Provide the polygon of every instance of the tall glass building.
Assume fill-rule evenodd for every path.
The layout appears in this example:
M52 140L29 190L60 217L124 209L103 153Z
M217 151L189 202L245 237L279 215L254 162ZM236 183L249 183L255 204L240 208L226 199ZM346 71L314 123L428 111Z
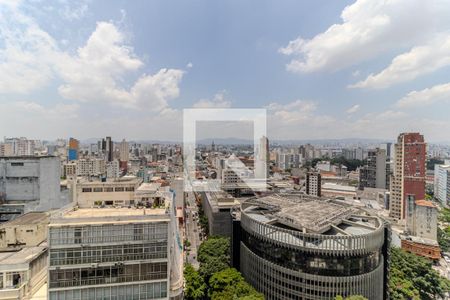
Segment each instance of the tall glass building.
M354 207L342 205L329 200L303 195L276 195L260 198L249 199L243 203L233 225L232 253L233 265L238 267L247 280L268 299L334 299L336 295L362 295L372 300L387 299L387 273L388 263L389 229L383 220Z

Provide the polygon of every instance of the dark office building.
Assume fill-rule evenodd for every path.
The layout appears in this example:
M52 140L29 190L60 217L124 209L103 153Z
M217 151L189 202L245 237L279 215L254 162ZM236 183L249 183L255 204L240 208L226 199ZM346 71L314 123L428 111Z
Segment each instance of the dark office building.
M265 295L266 299L333 299L337 296L362 295L371 300L387 299L388 250L390 231L383 220L378 217L369 215L357 208L337 204L332 201L304 195L285 194L250 199L242 203L240 213L235 216L233 224L232 249L232 264L238 267L248 282Z

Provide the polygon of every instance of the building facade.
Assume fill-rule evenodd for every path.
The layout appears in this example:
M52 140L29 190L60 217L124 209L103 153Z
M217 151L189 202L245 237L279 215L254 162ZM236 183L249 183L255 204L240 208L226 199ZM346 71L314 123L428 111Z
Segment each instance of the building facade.
M447 205L450 201L450 165L446 163L447 164L441 165L435 165L434 180L434 197L443 205Z
M426 170L425 166L426 160L426 144L423 135L416 133L403 133L399 135L395 148L395 160L393 173L391 177L390 192L390 216L395 219L402 220L406 218L406 202L407 196L412 195L417 199L425 199L425 176Z
M52 220L49 226L49 251L48 300L83 299L133 299L169 299L169 271L170 267L169 252L169 228L170 220L164 209L123 209L80 209L67 212L60 217Z
M383 149L376 148L378 149L368 151L367 161L366 165L360 168L359 188L362 189L366 187L372 188L387 189L386 159L387 161L386 151Z
M306 175L306 194L309 195L320 197L321 195L321 177L320 173L316 172L308 172Z
M369 299L387 299L387 269L388 261L389 231L383 220L350 207L342 206L327 200L298 195L276 195L248 200L241 205L240 226L234 226L232 242L233 256L233 265L237 262L243 275L256 289L264 294L266 299L334 299L336 295L361 295ZM240 253L236 254L237 249Z
M0 157L0 201L8 206L0 206L0 212L5 209L15 207L19 213L24 213L37 210L44 211L54 208L58 208L64 205L60 198L60 174L61 170L59 157L50 156L12 156L8 157Z

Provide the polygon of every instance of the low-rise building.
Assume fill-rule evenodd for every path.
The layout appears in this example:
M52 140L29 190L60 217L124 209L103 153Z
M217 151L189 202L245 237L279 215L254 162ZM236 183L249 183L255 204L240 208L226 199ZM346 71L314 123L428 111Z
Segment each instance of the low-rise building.
M134 204L135 198L135 192L141 183L143 181L139 178L133 177L124 177L115 180L97 181L90 181L83 179L79 179L74 183L74 187L76 194L74 199L79 207L108 206L118 205L119 206Z
M0 251L19 249L24 247L37 246L46 240L47 236L47 226L49 222L49 215L44 212L31 212L18 217L11 221L0 224Z
M36 293L45 283L47 278L47 248L44 244L43 246L27 247L19 251L11 252L0 252L0 300L15 300L30 299L32 295Z

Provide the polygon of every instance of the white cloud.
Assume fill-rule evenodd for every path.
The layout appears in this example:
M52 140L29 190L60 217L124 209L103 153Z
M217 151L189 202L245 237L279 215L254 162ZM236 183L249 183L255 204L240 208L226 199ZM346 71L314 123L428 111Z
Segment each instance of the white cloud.
M23 113L29 113L43 117L47 117L63 119L68 119L77 117L79 106L78 104L65 104L59 103L53 106L45 107L35 102L23 101L19 101L11 104L18 109Z
M448 101L450 98L450 82L445 84L435 85L435 86L418 91L413 91L409 93L404 97L397 102L395 106L402 108L415 107L426 106L441 101Z
M317 109L317 105L315 102L307 100L296 100L292 102L287 104L282 104L275 102L271 103L266 107L271 114L282 122L285 123L289 123L310 120L313 114Z
M14 5L6 3L0 4L0 44L4 44L0 51L0 93L16 93L25 94L42 87L46 86L53 77L52 67L49 65L57 46L52 37L42 30L29 18L20 13L17 1Z
M310 39L298 38L289 42L286 47L279 49L280 53L294 57L287 66L288 71L297 72L336 71L369 59L394 48L414 45L445 25L449 25L448 16L449 9L445 1L437 0L424 1L420 0L388 0L384 1L358 0L353 4L347 7L341 12L342 23L330 26L326 31L319 34Z
M352 114L357 112L358 110L359 112L360 106L361 105L357 104L355 105L354 105L348 109L347 110L346 112L349 114Z
M209 100L210 99L201 99L197 102L193 104L193 108L227 108L231 107L231 101L227 100L226 97L226 91L220 91L214 95L213 99Z
M186 66L186 68L192 68L193 67L193 63L191 62L189 62Z
M88 5L87 1L80 1L60 0L60 1L62 5L60 9L59 8L59 13L61 17L69 21L78 20L84 17L86 14L88 10Z
M126 44L126 36L113 24L109 22L99 22L84 46L80 47L74 55L60 50L55 39L39 27L35 20L22 13L20 7L2 5L0 12L0 43L4 42L4 47L0 49L0 94L13 93L27 94L49 85L52 80L59 78L62 82L57 90L63 98L84 102L102 102L133 109L144 109L149 111L158 112L169 108L169 101L179 96L179 85L184 73L181 69L161 69L154 74L141 74L135 82L130 82L129 78L145 66L143 62L135 53L132 47Z
M388 67L377 74L371 74L364 80L349 86L352 88L384 88L403 82L409 81L425 74L431 73L443 67L450 65L450 35L439 35L439 36L420 46L413 47L410 51L397 56L393 59L391 63Z
M168 100L178 97L179 93L179 83L183 75L183 71L176 69L162 69L152 75L143 75L128 89L124 88L121 84L127 74L137 70L143 66L143 62L134 55L132 48L123 44L125 37L112 23L99 22L96 29L92 34L84 47L79 48L76 56L64 55L58 66L58 71L65 83L59 87L59 92L63 97L84 102L105 102L124 107L146 109L158 112L168 107Z

